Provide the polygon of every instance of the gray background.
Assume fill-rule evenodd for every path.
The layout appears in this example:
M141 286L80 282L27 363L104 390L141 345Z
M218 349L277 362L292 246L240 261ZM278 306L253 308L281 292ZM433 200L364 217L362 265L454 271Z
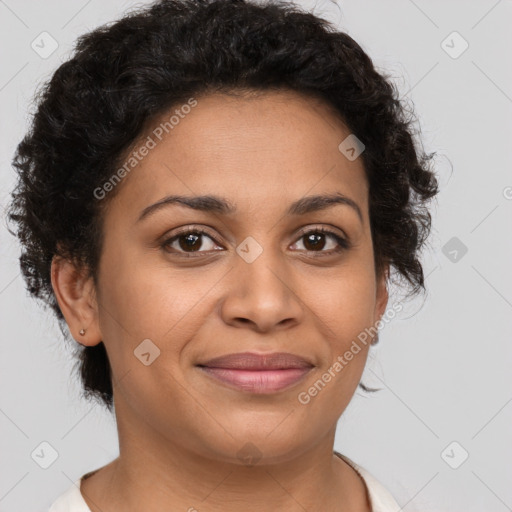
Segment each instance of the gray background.
M443 190L433 208L434 221L429 250L424 257L428 294L413 301L381 332L379 345L374 347L362 382L383 389L372 396L358 392L339 423L336 447L376 476L391 491L405 511L431 511L500 512L512 509L511 377L512 357L511 225L512 187L510 140L512 124L512 73L510 62L512 7L511 1L364 1L334 2L327 0L299 3L332 20L361 44L381 71L391 73L403 96L407 97L419 115L424 149L437 152L436 164ZM105 464L117 456L117 436L114 419L94 404L81 400L79 383L70 377L73 364L53 317L27 296L18 266L19 245L7 231L2 216L0 248L1 373L0 400L0 512L46 511L51 502L82 474ZM46 79L67 58L77 36L119 16L135 2L116 0L66 1L0 0L0 161L0 202L3 212L15 179L9 162L27 127L27 114L36 85ZM30 456L46 440L59 454L52 466L44 470ZM30 45L45 30L59 43L55 53L43 59ZM460 56L463 41L454 30L470 45Z

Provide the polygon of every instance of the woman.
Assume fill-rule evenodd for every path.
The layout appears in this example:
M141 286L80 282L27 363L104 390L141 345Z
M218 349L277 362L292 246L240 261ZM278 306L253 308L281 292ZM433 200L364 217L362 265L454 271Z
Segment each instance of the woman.
M388 286L393 273L414 294L425 288L419 253L431 228L427 202L437 194L437 182L426 155L420 153L396 91L354 40L321 19L290 4L227 0L164 0L79 38L74 56L59 67L41 95L31 130L19 145L13 162L20 176L9 212L24 250L19 262L30 292L53 308L67 340L76 339L84 392L116 413L120 457L78 479L52 506L50 512L164 510L213 511L249 510L385 512L400 509L390 493L366 470L333 449L336 425L359 384L367 357L389 305Z

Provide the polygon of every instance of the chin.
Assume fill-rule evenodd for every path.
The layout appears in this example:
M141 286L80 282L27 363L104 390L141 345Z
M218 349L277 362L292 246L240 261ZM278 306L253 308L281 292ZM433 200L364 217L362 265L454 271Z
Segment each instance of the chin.
M315 444L321 434L310 433L310 439L302 427L285 419L289 411L282 411L278 420L274 414L263 427L261 415L254 417L254 421L245 421L248 415L244 415L244 421L228 421L229 427L228 433L223 430L223 435L214 439L210 437L203 441L208 444L207 450L212 458L231 464L250 466L284 463L293 459ZM201 454L205 455L205 450L201 450Z

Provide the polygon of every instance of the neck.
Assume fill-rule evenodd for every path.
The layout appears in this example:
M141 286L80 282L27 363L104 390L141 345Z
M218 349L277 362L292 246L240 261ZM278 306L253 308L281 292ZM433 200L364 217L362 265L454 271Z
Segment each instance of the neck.
M250 466L240 461L235 462L222 460L185 447L170 436L164 437L145 422L122 422L118 414L118 425L120 448L119 457L82 482L81 492L92 512L106 512L110 510L122 510L126 512L145 510L180 510L190 512L227 512L243 510L249 512L282 510L302 512L308 510L366 512L370 510L366 495L366 488L361 479L349 465L333 453L334 438L336 425L315 445L300 453L291 454L285 458L274 460L263 457Z

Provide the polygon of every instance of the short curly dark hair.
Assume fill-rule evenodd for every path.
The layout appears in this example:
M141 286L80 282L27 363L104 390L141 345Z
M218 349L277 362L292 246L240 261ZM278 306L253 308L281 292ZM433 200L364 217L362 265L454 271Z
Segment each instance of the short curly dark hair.
M322 100L366 146L361 156L369 185L369 212L377 276L388 265L414 294L425 288L419 253L431 229L431 217L425 203L438 193L438 182L430 166L432 157L419 149L414 139L412 109L406 109L389 77L378 73L368 55L351 37L335 28L330 22L305 11L292 2L264 3L253 0L161 0L79 37L72 57L61 65L36 96L36 108L29 131L18 146L12 163L19 176L7 217L18 225L15 234L23 246L19 264L29 292L52 308L65 338L72 341L52 288L50 271L53 255L63 256L85 267L97 285L97 270L102 247L102 221L106 205L115 196L116 188L102 201L94 200L94 191L111 177L128 148L138 140L148 122L193 96L217 92L291 90ZM111 368L103 342L93 347L75 347L85 397L99 399L112 412L113 397Z

